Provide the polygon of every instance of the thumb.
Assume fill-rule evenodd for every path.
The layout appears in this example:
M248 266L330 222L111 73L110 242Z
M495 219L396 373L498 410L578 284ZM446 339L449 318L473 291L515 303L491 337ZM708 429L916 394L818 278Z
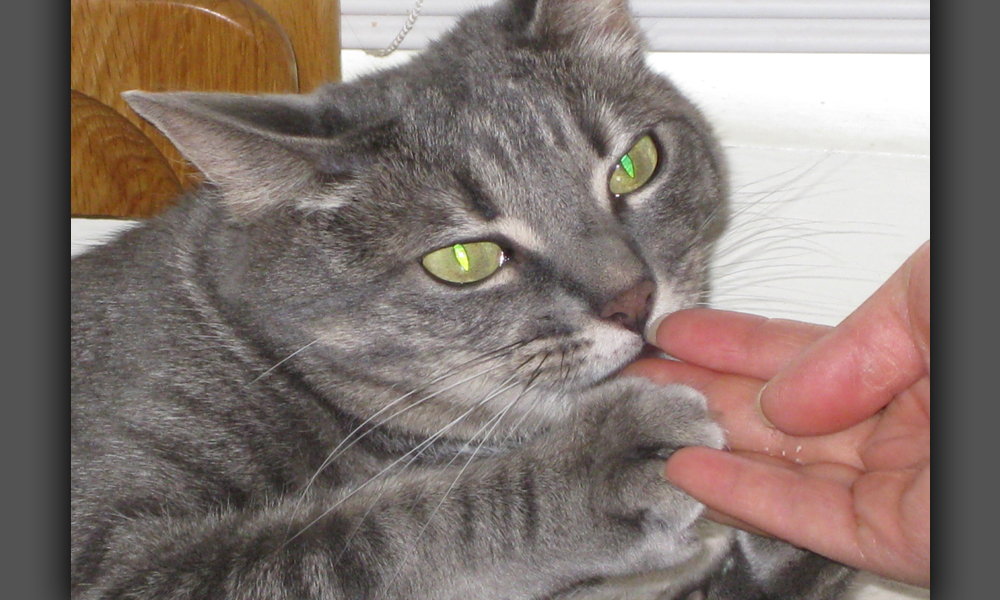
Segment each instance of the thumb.
M863 304L837 327L830 331L788 364L762 391L759 401L762 414L778 428L791 435L819 435L842 430L860 422L878 412L898 394L929 373L929 242L927 242Z

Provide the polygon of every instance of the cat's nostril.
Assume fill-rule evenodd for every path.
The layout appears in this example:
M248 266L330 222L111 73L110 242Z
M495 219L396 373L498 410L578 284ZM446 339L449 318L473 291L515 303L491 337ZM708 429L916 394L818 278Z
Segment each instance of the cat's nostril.
M644 330L649 311L649 303L656 286L652 281L645 280L621 294L603 307L600 314L601 318L612 321L641 336Z

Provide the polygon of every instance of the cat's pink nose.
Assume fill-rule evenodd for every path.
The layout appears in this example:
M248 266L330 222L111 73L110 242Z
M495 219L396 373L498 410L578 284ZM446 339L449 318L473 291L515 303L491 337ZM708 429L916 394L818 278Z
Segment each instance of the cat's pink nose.
M651 281L645 280L624 292L604 306L600 314L601 318L617 323L638 335L642 335L649 312L649 305L650 299L655 289L655 284Z

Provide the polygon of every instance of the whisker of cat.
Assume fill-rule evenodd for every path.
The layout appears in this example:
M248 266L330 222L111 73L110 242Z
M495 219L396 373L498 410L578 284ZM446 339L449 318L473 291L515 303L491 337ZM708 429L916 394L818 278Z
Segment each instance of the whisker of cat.
M484 370L425 396L383 419L359 435L356 435L366 428L377 418L414 394L424 391L435 384L445 380L469 368L477 366L492 359L496 356L507 353L516 348L522 347L532 340L513 343L496 350L491 351L464 364L450 369L422 386L403 395L389 403L354 428L331 452L307 483L306 490L312 485L322 471L326 468L344 452L367 436L369 432L396 418L426 401L457 387L500 368L499 364L490 369Z
M709 213L688 244L679 254L683 256L694 249L700 244L702 235L710 228L714 226L717 219L723 218L732 223L745 215L757 216L749 211L768 204L771 197L781 193L785 193L786 189L776 189L762 194L755 192L751 195L758 196L752 201L730 204L726 213L722 212L726 207L722 205L716 207ZM770 202L776 207L788 201L784 200L780 202ZM800 189L812 189L808 186L804 186ZM805 173L799 175L796 179L803 177ZM801 194L799 198L805 198ZM775 226L776 231L780 230ZM743 227L737 230L742 231Z
M247 383L245 387L251 386L275 370L281 365L320 341L318 339L314 339L314 340L303 346L286 357L282 359L248 383Z
M484 423L475 433L471 435L445 464L444 468L450 467L460 456L471 453L466 450L473 445L487 427L491 430L484 436L475 449L471 451L472 459L480 452L510 408L520 401L523 397L535 385L529 384L521 384L525 388L499 412ZM476 405L481 406L493 398L519 385L513 383L494 390L484 398L479 401ZM531 382L535 381L533 376ZM490 427L495 420L496 422Z
M716 285L739 281L744 285L752 285L759 282L772 280L776 275L790 280L806 278L853 281L869 277L873 280L880 280L884 275L881 271L854 263L844 265L841 258L822 245L815 248L811 242L818 242L815 237L811 240L791 240L788 244L757 247L750 244L715 256L712 268L713 281ZM753 276L757 274L766 275L765 279Z
M364 515L359 520L358 524L348 537L343 546L340 553L335 560L333 564L338 564L349 547L352 541L362 526L366 518L370 515L382 493L380 493L370 504ZM505 412L516 403L529 391L536 379L548 355L546 354L536 369L535 372L524 385L524 389L501 413ZM463 448L472 443L489 423L489 420L484 426L463 445ZM460 450L449 461L444 468L449 468L461 454ZM497 395L498 389L478 403L480 405ZM484 438L483 441L473 453L472 459L481 450L482 446L488 438ZM513 426L512 433L518 430L519 426L525 417L522 417L521 421ZM419 455L418 452L403 469L408 468ZM417 493L417 498L423 494L423 490ZM502 419L502 413L496 423L498 424ZM505 440L505 444L509 442L511 435ZM528 362L526 361L522 366Z
M483 398L478 401L473 407L467 410L453 421L455 425L470 414L476 409L481 407L494 398L520 385L516 383L512 383L521 367L525 365L536 357L530 357L516 367L509 377L502 382L493 390ZM473 443L479 433L475 434L468 441L463 444L462 449ZM416 454L403 468L408 468L419 456L422 451ZM433 437L435 441L441 437L441 429ZM461 454L461 447L457 455ZM519 395L515 400L521 397Z
M742 230L742 226L738 224L741 217L745 216L756 210L763 214L774 211L790 203L794 203L831 194L838 190L820 189L817 183L809 183L799 186L792 186L791 184L801 181L829 157L824 157L803 170L794 177L783 183L765 190L748 189L760 184L763 180L748 183L731 194L732 202L730 207L732 220L730 231L737 231ZM810 191L814 193L805 193Z
M368 425L377 417L414 393L424 390L435 383L442 381L472 366L477 366L499 354L524 345L530 342L517 342L486 354L461 366L449 370L425 385L406 394L397 399L367 419L353 430L346 437L330 455L319 469L321 471L347 449L364 438L368 433L422 403L441 394L491 372L501 367L499 364L458 381L450 385L424 397L405 408L392 414L375 424L372 428L358 436L353 437ZM309 482L315 481L315 476Z
M791 219L760 213L751 215L754 219L743 222L740 227L733 232L727 234L720 240L718 252L723 253L731 249L744 249L747 244L762 244L766 241L776 241L782 243L806 240L816 237L836 233L829 229L829 223L817 224L822 226L811 227L805 222L795 222ZM853 227L852 231L857 234L857 227ZM836 234L843 235L843 231Z
M790 309L787 301L784 302L761 298L758 304L751 302L741 302L736 306L730 306L724 302L714 302L700 306L721 310L732 310L747 314L755 315L767 318L789 319L819 324L834 325L842 319L842 314L846 313L849 307L817 307L813 308L805 307Z
M735 302L744 303L751 302L771 304L775 306L787 305L789 299L785 298L777 298L772 295L748 294L740 294L721 290L714 299L715 305L723 305ZM817 309L828 308L833 308L833 306L825 302L826 298L822 296L817 295L813 297L818 301L824 301L822 306L818 303L813 307ZM777 291L784 292L788 291L778 288L771 288ZM755 286L757 287L768 288L765 286Z
M541 358L533 373L523 384L524 390L514 399L520 403L530 390L534 388L545 364L554 353L552 352L546 352ZM509 430L508 434L503 443L504 446L511 441L516 433L522 431L521 427L528 417L531 412L537 407L538 403L536 399L532 399L531 405L524 411L521 417ZM561 352L559 354L561 362L560 370L565 363L565 353Z
M760 185L773 180L777 180L786 176L798 170L802 170L798 174L779 187L785 187L788 183L792 183L800 180L810 173L818 168L823 163L832 158L833 153L828 152L810 165L804 168L800 166L792 166L778 172L762 176L742 184L733 187L731 193L735 193L751 186Z
M786 185L768 190L757 190L741 192L738 197L734 197L729 207L731 216L737 219L753 210L766 211L772 211L793 202L800 202L814 198L818 198L831 192L827 190L818 190L815 184L808 184L794 187Z
M780 217L761 213L753 214L754 220L744 222L738 230L724 237L725 246L740 246L742 242L758 240L764 234L774 234L774 239L792 241L808 236L834 236L857 235L862 229L861 225L869 225L868 230L863 233L891 237L898 237L898 235L886 230L880 231L876 229L877 224L855 221L837 223L844 228L839 230L830 228L831 222L820 222L788 217Z
M862 264L844 264L844 258L834 251L838 238L863 233L884 238L899 236L888 225L861 221L840 222L816 221L780 214L789 204L830 193L828 189L809 182L807 176L816 169L828 156L787 178L792 170L742 185L731 194L733 201L730 227L713 249L711 272L712 287L699 297L699 304L761 314L777 313L784 315L790 312L797 318L829 321L838 319L853 308L848 302L832 303L829 295L816 292L806 281L855 283L869 274L873 282L885 275ZM798 306L790 306L792 297L798 300ZM791 289L782 285L783 281L795 285ZM759 191L765 185L772 189Z
M811 281L831 283L842 282L850 285L865 281L875 282L881 278L871 270L806 263L795 263L788 266L769 264L766 260L744 264L737 263L713 268L713 289L717 291L737 292L743 289L762 287L781 291L772 285L777 283L802 284ZM809 292L805 288L801 292Z
M789 167L782 171L768 175L762 176L748 183L753 184L760 184L770 180L785 176L792 172L799 171L799 173L786 182L791 183L799 181L817 169L822 165L834 157L835 152L823 152L822 156L805 166L800 165ZM741 184L740 188L745 187Z
M505 446L509 444L522 429L523 424L539 406L539 401L537 397L529 397L530 405L523 411L520 419L510 427L507 436L500 445ZM537 380L541 373L545 363L554 353L546 352L532 374L524 384L524 389L515 400L520 403L530 390L534 388ZM564 384L569 374L565 361L565 352L559 352L560 364L559 371ZM558 391L556 398L549 400L557 402L566 394L562 391ZM563 386L559 385L554 389L561 390Z
M765 256L785 259L787 251L796 250L801 252L800 256L822 256L835 262L838 258L830 253L829 246L824 240L848 235L856 236L861 228L858 222L844 223L844 229L830 229L830 223L820 223L798 219L780 218L767 215L755 215L755 221L746 223L739 229L739 233L725 236L717 246L714 252L714 262L716 266L745 262L749 256L756 260L763 260ZM891 232L880 230L871 226L867 233L884 237L893 237Z
M403 557L397 570L389 582L390 585L400 573L403 566L430 525L432 520L460 480L477 455L506 414L517 400L511 402L490 421L494 423L489 431L485 434L476 449L471 452L468 458L459 470L452 482L442 495L440 500L431 512L410 548L409 552ZM448 463L447 467L451 466L458 455ZM481 431L482 427L472 439L476 439Z
M371 429L352 439L353 435L364 427L364 423L357 427L332 451L308 481L300 494L292 513L293 519L299 512L310 490L321 473L341 455L354 445L363 439L371 430L381 426L391 419L421 403L434 397L439 393L446 391L452 387L462 384L482 376L500 367L498 366L483 370L444 389L424 397L408 407L379 422ZM432 436L392 463L371 479L374 479L389 471L393 467L406 458L412 452L418 450L417 456L439 438ZM412 394L412 392L397 399L379 411L379 413L383 412ZM286 543L292 540L317 521L313 521L297 534L287 539ZM476 407L472 407L465 414L471 413ZM374 416L364 421L367 423L374 419ZM452 424L438 431L440 432L449 428ZM286 531L286 539L290 530ZM412 460L406 466L412 465ZM362 489L358 488L355 492ZM362 487L368 483L367 481ZM354 493L353 491L348 497Z
M776 266L763 263L753 265L734 265L733 269L717 272L715 283L724 285L735 279L737 284L746 285L756 285L784 281L804 281L808 280L854 282L859 281L857 274L850 269L844 269L844 275L837 274L835 267L830 267L826 273L816 273L816 265L806 263ZM877 281L878 277L873 276L871 281Z
M454 420L443 427L439 428L437 432L406 453L402 455L364 482L343 496L336 502L313 520L301 528L299 532L286 539L283 545L288 544L332 512L343 503L392 470L398 465L409 458L409 461L401 468L404 470L414 463L420 454L443 436L448 431L483 404L499 394L515 386L511 385L494 391L479 403L474 405Z
M539 404L537 398L533 398L527 409L523 411L521 418L511 427L504 444L510 443L516 433L522 431L521 427L529 417ZM521 396L525 396L532 387L540 374L545 361L552 355L547 352L542 361L535 370L535 372L525 385L525 389ZM569 371L564 369L565 364L565 353L559 353L560 359L560 364L559 371L564 384L566 379L568 379ZM558 402L565 396L565 392L561 391L565 385L555 387L559 390L554 401Z
M778 273L762 268L752 277L747 277L746 273L732 273L727 276L720 275L711 291L711 306L746 312L760 312L761 307L769 307L779 310L783 308L801 314L808 314L824 318L845 314L855 307L845 302L833 302L828 294L818 293L800 285L795 290L779 284L783 282L792 282L798 284L810 280L819 282L842 281L846 283L857 283L858 277L849 274L842 276L828 273L820 275L804 273ZM789 306L790 301L794 298L800 301L799 306Z
M461 365L441 370L436 373L432 373L429 381L390 402L355 427L344 438L330 453L308 483L307 487L312 484L321 472L337 457L338 453L346 450L345 445L352 445L364 438L367 432L355 438L357 434L363 430L374 420L401 402L414 395L469 368L474 367L529 343L531 340L521 340L483 354ZM438 394L449 390L456 385L460 385L491 371L487 370L460 381L435 393ZM397 412L374 426L376 428L398 416L402 412ZM415 402L414 406L434 396L430 396Z
M545 355L526 386L519 395L512 400L500 411L478 430L469 443L479 437L480 433L493 421L493 424L483 437L478 446L471 454L442 495L440 500L427 518L406 555L401 560L399 566L387 585L387 588L398 577L410 555L414 552L419 541L423 536L433 519L477 455L488 440L493 434L503 418L516 403L533 387L541 368L549 355ZM456 455L445 467L450 467L458 455Z
M530 357L514 368L512 374L496 389L445 426L440 428L431 436L403 455L399 457L369 479L352 490L313 520L301 528L300 531L290 537L286 537L283 546L288 544L337 508L344 502L381 477L392 470L399 464L412 455L409 462L403 467L404 469L411 465L420 454L466 417L490 400L517 385L504 385L515 378L518 370L535 357ZM301 504L301 497L294 510L296 514Z
M810 225L816 226L815 231L826 233L835 233L841 235L854 234L859 233L858 229L863 226L867 229L863 232L898 237L891 225L874 221L852 220L837 220L836 224L846 226L843 231L837 231L826 229L832 223L828 220L817 220L787 215L777 216L764 211L754 213L746 213L753 217L763 220L780 222L789 226L799 228ZM787 205L790 201L783 201L777 205Z
M768 276L781 275L794 277L800 275L821 278L825 275L835 278L856 281L868 274L874 279L881 279L881 274L874 270L852 264L837 264L835 257L828 257L822 253L811 251L785 254L778 252L766 256L763 250L754 257L733 256L733 260L715 266L712 273L723 280L760 274ZM824 263L821 259L826 259Z

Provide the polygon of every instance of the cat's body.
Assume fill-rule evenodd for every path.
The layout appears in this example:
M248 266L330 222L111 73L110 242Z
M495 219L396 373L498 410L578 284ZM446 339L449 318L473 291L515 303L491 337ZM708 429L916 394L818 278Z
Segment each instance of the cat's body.
M843 588L847 570L786 546L697 523L700 505L666 483L660 474L665 456L680 445L723 445L722 431L705 415L704 399L691 390L613 377L643 350L643 331L662 315L705 299L712 245L726 222L725 172L717 145L697 110L643 63L643 45L622 2L516 1L471 15L451 34L405 67L300 98L132 94L131 105L161 128L212 181L165 215L72 263L72 594L78 598L504 598L594 597L833 598ZM658 152L644 182L624 160L648 137ZM427 257L444 249L473 283L449 283ZM609 193L609 173L624 167L639 186L627 193ZM501 254L482 278L467 264L481 247Z

